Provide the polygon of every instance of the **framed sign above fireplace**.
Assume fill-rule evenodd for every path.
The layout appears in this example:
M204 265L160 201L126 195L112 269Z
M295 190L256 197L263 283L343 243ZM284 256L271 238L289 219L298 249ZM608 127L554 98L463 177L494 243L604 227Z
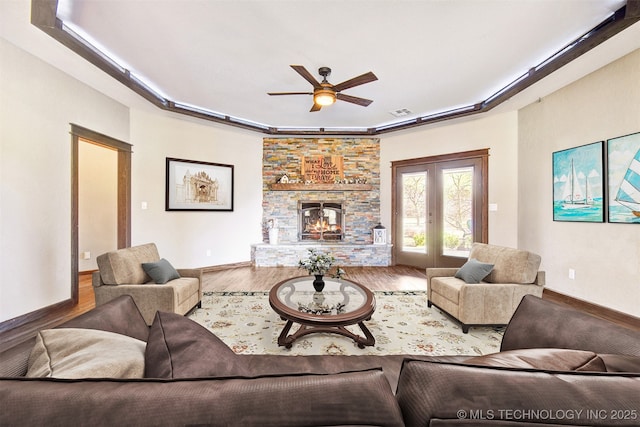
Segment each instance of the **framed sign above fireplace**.
M317 155L313 156L301 156L301 173L303 182L310 183L333 183L344 178L343 165L343 157L336 155Z

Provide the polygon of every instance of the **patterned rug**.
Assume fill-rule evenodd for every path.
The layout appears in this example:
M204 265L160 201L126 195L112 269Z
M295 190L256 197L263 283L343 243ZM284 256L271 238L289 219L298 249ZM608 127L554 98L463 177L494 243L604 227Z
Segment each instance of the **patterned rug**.
M435 307L427 308L426 291L397 291L381 292L374 292L376 299L376 309L371 320L365 322L376 340L376 345L361 349L349 338L334 334L318 333L305 336L294 342L291 350L277 345L277 338L285 324L269 305L267 292L204 292L202 307L193 312L189 317L209 329L233 349L235 353L254 354L315 355L328 354L356 355L375 354L458 355L480 355L498 352L504 329L499 327L472 327L468 334L463 334L459 326ZM362 335L359 326L348 326L349 330ZM291 333L300 325L294 324Z

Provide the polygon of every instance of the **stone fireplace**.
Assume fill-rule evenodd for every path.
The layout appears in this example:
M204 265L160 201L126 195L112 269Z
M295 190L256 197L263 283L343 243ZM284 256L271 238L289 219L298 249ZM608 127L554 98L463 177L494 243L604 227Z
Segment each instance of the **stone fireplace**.
M298 260L306 257L309 248L315 248L322 252L329 252L336 257L341 266L388 266L391 261L391 246L387 244L373 244L373 229L380 221L380 193L379 138L263 138L263 242L252 245L252 261L255 266L297 266ZM277 244L269 244L268 224L277 224Z

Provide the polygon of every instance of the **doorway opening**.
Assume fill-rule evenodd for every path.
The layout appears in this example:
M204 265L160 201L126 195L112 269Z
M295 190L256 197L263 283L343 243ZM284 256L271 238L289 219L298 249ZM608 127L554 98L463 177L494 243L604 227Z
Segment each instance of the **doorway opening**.
M72 197L71 220L71 265L72 271L71 298L74 304L78 304L79 282L79 271L80 251L79 247L80 187L80 143L86 143L116 151L116 175L112 177L116 182L115 198L116 224L116 240L117 248L130 247L131 232L131 145L108 136L90 130L71 123L72 147L72 187L71 191Z

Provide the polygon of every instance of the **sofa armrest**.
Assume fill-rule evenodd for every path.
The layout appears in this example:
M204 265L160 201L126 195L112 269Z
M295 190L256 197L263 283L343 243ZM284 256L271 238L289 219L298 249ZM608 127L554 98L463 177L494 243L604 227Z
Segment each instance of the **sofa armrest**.
M520 303L508 324L501 343L501 351L528 348L560 348L590 351L597 353L608 353L640 356L640 331L632 330L574 309L565 305L532 296L525 296Z
M194 268L187 269L181 268L183 269L177 269L177 271L180 275L182 277L187 277L198 278L201 282L203 273L202 269Z
M545 271L538 271L535 279L533 283L539 286L544 287L546 283L546 275Z
M429 300L431 297L431 279L435 277L453 277L459 268L440 267L442 268L426 268L427 284L427 296Z
M481 282L477 284L463 284L460 288L459 294L457 319L467 325L482 324L490 324L503 325L508 324L523 297L530 294L538 296L542 295L543 289L539 286L532 284L502 283L491 283Z
M429 280L433 277L451 277L455 275L459 268L455 268L445 267L443 268L427 268L426 271L427 279Z
M190 269L177 269L177 270L181 277L186 277L197 278L199 282L198 291L198 301L202 300L203 275L203 270L198 268L192 268Z
M104 283L102 280L101 276L99 271L96 271L92 273L92 286L95 288L103 285Z

